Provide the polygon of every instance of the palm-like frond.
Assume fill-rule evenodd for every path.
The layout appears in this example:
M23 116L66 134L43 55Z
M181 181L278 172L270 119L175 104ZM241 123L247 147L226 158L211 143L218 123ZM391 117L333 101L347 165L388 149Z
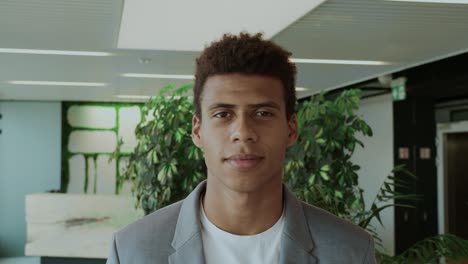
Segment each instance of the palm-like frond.
M407 189L410 184L410 179L417 179L413 174L404 168L404 165L397 165L392 171L386 178L381 185L379 190L371 206L371 209L360 214L356 215L359 219L356 223L363 228L367 228L372 219L377 219L381 225L383 225L380 214L384 209L391 207L412 207L405 204L395 204L394 201L400 201L405 200L409 201L422 199L420 195L410 194L404 194L396 191L397 187ZM400 173L400 177L395 176L396 173Z
M468 241L451 234L442 234L419 241L401 254L397 256L391 256L384 254L379 254L378 256L381 264L385 264L416 263L439 263L439 259L444 258L442 257L453 259L468 258Z

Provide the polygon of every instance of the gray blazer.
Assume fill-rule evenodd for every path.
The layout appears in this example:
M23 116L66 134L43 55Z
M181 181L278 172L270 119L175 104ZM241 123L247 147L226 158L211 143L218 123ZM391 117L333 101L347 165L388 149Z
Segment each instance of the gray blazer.
M161 209L131 224L114 234L110 254L106 264L157 264L161 263L180 264L200 264L204 263L203 247L199 216L200 196L206 187L206 182L203 182L184 200ZM323 210L299 201L290 191L284 188L285 198L285 224L281 240L280 253L280 264L290 263L375 263L374 243L370 235L362 229Z

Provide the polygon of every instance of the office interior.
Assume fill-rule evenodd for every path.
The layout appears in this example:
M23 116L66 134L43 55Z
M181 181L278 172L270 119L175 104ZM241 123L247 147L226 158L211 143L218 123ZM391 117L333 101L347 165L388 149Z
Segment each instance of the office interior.
M389 208L382 213L383 225L375 224L387 254L399 254L419 240L439 234L452 233L468 241L468 195L465 190L468 185L468 125L468 0L318 0L295 2L247 1L223 2L207 0L192 3L130 0L110 1L17 0L0 2L0 264L77 263L105 263L107 243L88 251L81 243L68 245L58 235L50 237L41 224L51 206L40 194L53 195L63 190L65 171L75 167L78 175L115 173L124 167L124 162L101 168L117 143L112 132L117 127L117 135L128 135L130 152L135 141L130 131L138 124L135 119L141 106L165 86L172 84L177 87L193 82L195 61L203 47L224 33L251 32L264 32L264 36L291 51L298 68L296 92L299 100L306 100L324 90L332 96L346 89L359 88L364 92L359 112L374 130L374 137L362 139L366 148L356 150L353 160L360 165L360 186L365 190L364 199L371 202L388 171L403 163L417 178L401 192L421 195L422 199L411 203L412 208L403 207ZM108 181L98 179L91 185L70 187L68 196L118 196ZM83 130L95 133L102 148L71 143L73 135ZM128 214L134 214L131 187L127 185L124 198L118 203L128 205ZM86 148L96 156L73 156L74 149ZM89 115L75 119L71 118L75 112ZM71 199L64 214L73 211ZM97 108L105 110L93 117ZM59 198L61 205L68 198ZM87 240L81 233L79 240ZM69 248L80 248L70 253Z

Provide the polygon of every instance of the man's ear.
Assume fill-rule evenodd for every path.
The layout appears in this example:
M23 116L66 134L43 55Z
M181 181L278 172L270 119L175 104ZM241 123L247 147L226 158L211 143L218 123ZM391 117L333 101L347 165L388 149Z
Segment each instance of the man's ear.
M288 136L287 143L288 147L293 145L295 144L298 137L298 124L296 114L293 114L288 122L289 133Z
M203 146L200 133L201 125L201 120L195 115L193 115L192 122L192 132L191 134L193 143L198 147L198 148L203 149Z

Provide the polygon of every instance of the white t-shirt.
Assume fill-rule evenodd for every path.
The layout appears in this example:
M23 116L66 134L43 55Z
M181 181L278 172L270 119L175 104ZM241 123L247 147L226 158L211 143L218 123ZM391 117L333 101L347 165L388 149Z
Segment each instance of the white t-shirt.
M200 214L202 235L205 260L206 264L268 264L275 264L279 263L279 253L281 236L284 224L284 219L283 214L279 219L271 228L261 233L249 236L245 236L235 235L222 230L209 221L204 211L203 206L201 206Z

